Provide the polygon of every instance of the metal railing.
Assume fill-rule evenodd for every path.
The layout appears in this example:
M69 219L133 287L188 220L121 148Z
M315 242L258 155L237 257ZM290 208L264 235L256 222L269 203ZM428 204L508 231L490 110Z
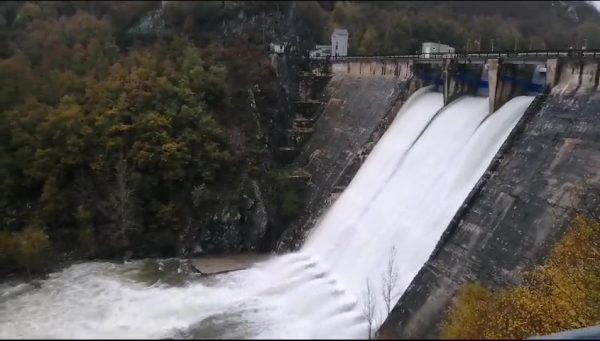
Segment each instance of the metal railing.
M589 327L586 328L575 329L543 336L539 336L529 337L528 340L552 340L559 339L563 340L572 339L570 340L577 339L600 340L600 325Z
M335 61L346 61L372 59L451 59L496 58L546 58L550 57L593 58L600 58L600 49L595 49L591 50L550 50L516 51L478 52L430 53L413 54L395 55L358 55L339 57L340 56L322 57L314 57L310 59L315 59Z

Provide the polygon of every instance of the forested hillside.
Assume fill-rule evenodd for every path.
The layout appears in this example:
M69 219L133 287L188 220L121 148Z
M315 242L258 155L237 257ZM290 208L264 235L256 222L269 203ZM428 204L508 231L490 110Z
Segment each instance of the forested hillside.
M587 41L588 48L600 48L600 15L593 6L581 1L407 1L389 2L385 1L351 2L337 1L331 15L332 24L346 27L350 32L350 50L357 54L375 54L410 53L415 52L423 41L441 42L453 46L462 51L490 50L493 38L494 50L532 49L553 49L579 47Z
M39 3L7 3L3 8L3 57L0 61L0 166L1 256L4 269L37 264L49 255L75 251L74 257L171 256L209 252L232 252L258 249L266 222L257 222L255 217L269 195L275 211L284 203L278 198L286 194L285 181L277 181L277 164L265 139L277 129L273 121L282 114L275 74L263 47L243 37L233 39L226 45L216 41L208 46L197 46L181 33L166 38L148 37L140 43L127 38L127 28L137 23L146 11L156 8L156 4L104 2L71 2ZM253 90L259 115L251 108L249 90Z

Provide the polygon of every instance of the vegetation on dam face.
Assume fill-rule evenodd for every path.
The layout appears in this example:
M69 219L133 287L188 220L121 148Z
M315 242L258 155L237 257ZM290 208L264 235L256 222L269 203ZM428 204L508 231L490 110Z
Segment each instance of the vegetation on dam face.
M442 326L441 338L450 339L522 339L536 335L543 335L595 325L600 318L600 220L591 217L577 216L572 223L571 229L554 247L547 261L525 275L524 282L520 285L495 292L478 283L466 284L459 293L455 305L449 310L447 320Z

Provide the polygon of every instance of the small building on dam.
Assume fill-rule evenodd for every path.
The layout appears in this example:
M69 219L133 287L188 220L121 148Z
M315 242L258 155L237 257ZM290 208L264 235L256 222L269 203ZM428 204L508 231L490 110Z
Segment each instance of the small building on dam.
M331 36L331 45L316 45L314 50L308 52L311 59L317 59L331 57L337 58L340 57L346 57L348 54L348 50L349 46L348 41L349 35L346 29L337 28L333 32Z

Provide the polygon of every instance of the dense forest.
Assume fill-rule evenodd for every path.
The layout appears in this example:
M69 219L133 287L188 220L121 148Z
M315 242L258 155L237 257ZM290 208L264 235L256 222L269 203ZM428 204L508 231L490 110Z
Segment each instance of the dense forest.
M422 41L442 42L462 51L479 51L524 49L566 49L570 47L578 48L587 43L587 48L600 48L600 15L592 6L584 2L542 1L402 1L395 2L378 1L368 2L336 2L330 19L334 25L348 28L350 37L350 52L357 54L391 54L412 53L418 50Z
M144 3L96 2L28 2L10 10L4 9L5 56L0 62L0 197L1 223L0 242L3 269L33 265L53 254L76 251L74 257L171 256L183 253L254 250L260 242L249 219L256 204L255 181L269 179L275 196L284 196L288 201L272 200L280 206L294 206L293 197L265 162L270 156L259 128L269 129L270 109L277 108L277 88L274 71L263 48L248 39L199 47L183 35L177 34L167 38L151 37L136 41L127 38L127 28L136 22L130 15L137 13L138 19L153 6ZM248 89L256 90L255 100L262 110L257 123L248 98Z
M9 1L0 3L0 193L0 272L39 267L54 256L67 254L69 258L100 257L164 257L204 253L267 250L264 228L284 229L303 208L302 189L286 180L286 166L277 159L276 148L285 137L286 123L292 115L287 104L290 98L266 51L271 41L291 41L302 55L316 43L327 43L334 27L349 28L351 54L413 53L423 41L439 41L464 49L489 49L493 38L495 49L581 47L600 48L600 15L585 2L459 2L237 1L83 1L29 2Z

